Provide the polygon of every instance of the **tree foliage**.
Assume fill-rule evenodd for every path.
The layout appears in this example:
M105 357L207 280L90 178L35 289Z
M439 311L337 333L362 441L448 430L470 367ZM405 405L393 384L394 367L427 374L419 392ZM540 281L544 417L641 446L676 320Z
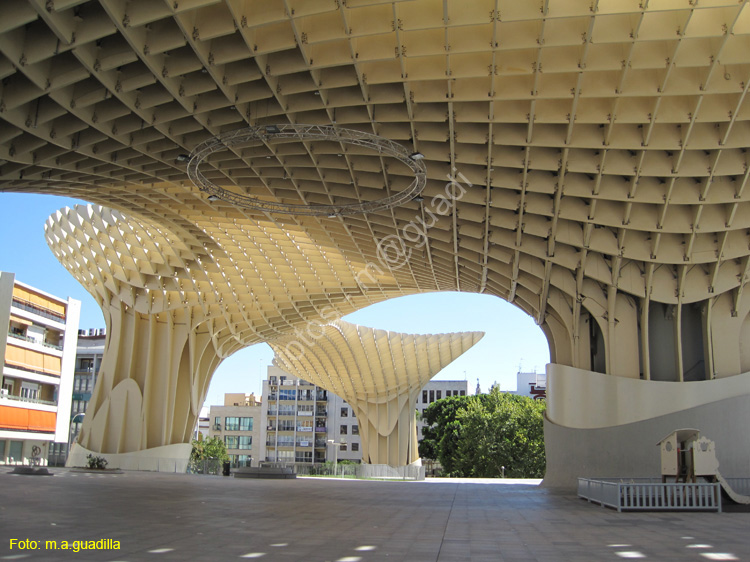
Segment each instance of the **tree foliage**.
M219 437L212 437L205 440L193 440L192 442L191 461L198 461L212 458L216 458L223 461L229 459L225 444Z
M434 402L424 411L423 420L429 425L423 429L424 438L420 446L420 456L440 461L446 474L461 477L498 477L505 473L506 477L526 478L543 477L545 468L543 429L543 416L546 405L545 401L504 393L495 388L489 394L461 397L451 397Z

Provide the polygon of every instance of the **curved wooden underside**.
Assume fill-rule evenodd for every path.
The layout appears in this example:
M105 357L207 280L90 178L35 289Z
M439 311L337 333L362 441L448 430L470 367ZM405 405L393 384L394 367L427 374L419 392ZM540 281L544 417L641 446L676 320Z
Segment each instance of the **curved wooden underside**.
M6 5L0 27L0 190L75 196L105 207L103 211L66 211L49 224L51 246L71 248L80 256L57 255L99 299L127 303L143 318L169 314L175 323L210 323L210 343L219 358L256 341L268 341L393 296L430 291L476 291L507 299L534 317L549 339L553 362L628 377L659 378L665 370L677 381L728 376L750 370L745 289L750 265L749 121L750 11L746 1L579 2L308 0L26 1ZM260 213L209 200L187 180L184 156L209 137L245 126L287 123L333 125L374 133L424 155L428 180L421 197L392 210L355 216L305 217ZM300 141L232 147L211 155L201 168L213 184L241 194L291 204L353 204L381 199L406 188L413 179L410 169L377 153L339 143ZM78 243L95 238L102 249L91 259Z

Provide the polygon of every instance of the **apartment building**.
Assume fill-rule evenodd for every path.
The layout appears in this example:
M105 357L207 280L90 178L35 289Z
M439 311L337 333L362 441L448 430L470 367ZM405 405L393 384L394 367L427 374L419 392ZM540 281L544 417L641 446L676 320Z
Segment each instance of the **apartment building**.
M224 441L231 463L233 467L248 466L258 466L258 462L263 460L262 433L262 403L252 394L226 393L224 397L224 406L218 406L212 405L209 410L209 437L216 437Z
M80 430L100 369L106 341L106 334L105 329L83 329L78 331L78 335L71 407L71 443Z
M35 462L47 465L47 459L59 457L66 450L69 437L77 335L80 313L80 302L73 299L62 299L16 280L14 273L0 272L0 326L4 326L7 336L0 339L0 352L4 358L0 390L0 464L17 464Z
M263 383L263 434L266 461L292 463L324 463L327 457L328 439L332 438L333 432L328 423L328 392L320 387L289 374L275 366L268 366L268 378Z
M362 456L361 443L359 433L359 422L352 409L342 397L332 393L328 393L329 408L328 409L329 415L327 424L331 430L331 438L336 445L329 444L328 454L333 455L332 447L337 447L338 451L336 455L337 460L349 460L361 463Z

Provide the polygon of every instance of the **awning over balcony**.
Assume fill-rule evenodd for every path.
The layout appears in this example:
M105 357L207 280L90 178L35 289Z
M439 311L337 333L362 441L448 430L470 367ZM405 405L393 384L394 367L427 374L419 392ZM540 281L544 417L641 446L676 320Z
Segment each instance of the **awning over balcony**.
M56 424L56 413L29 409L4 406L0 406L0 429L5 429L38 432L47 432L54 433Z

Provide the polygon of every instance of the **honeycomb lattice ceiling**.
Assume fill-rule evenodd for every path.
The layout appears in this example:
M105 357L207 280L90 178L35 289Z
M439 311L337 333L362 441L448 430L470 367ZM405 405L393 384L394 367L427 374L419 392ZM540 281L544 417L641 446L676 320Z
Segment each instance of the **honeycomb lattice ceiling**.
M481 291L511 300L542 323L551 310L572 306L591 282L664 303L693 302L731 290L740 292L750 266L749 165L750 10L745 1L699 0L526 1L234 0L21 0L4 4L0 27L0 190L63 194L111 207L172 232L203 260L218 263L213 284L230 284L238 300L255 280L226 273L244 259L269 260L268 280L280 265L293 270L302 259L330 292L306 291L306 275L297 276L302 295L287 296L282 283L268 290L275 307L286 298L302 319L309 316L303 301L316 311L339 296L352 308L393 295L432 290ZM189 181L179 157L213 135L246 126L279 123L330 124L377 134L424 154L428 178L422 199L387 211L343 218L270 215L209 201ZM241 193L294 204L342 204L380 199L407 187L414 177L406 167L370 151L336 143L302 141L237 147L212 155L202 168L211 182ZM343 281L339 274L378 260L377 242L395 234L407 239L408 261L387 272L388 287ZM283 237L298 258L275 246L270 259L258 243ZM428 223L428 243L403 234L405 225ZM311 241L327 259L309 262L310 251L294 244L295 236ZM435 211L446 189L459 199L440 215ZM446 188L450 173L460 179Z

